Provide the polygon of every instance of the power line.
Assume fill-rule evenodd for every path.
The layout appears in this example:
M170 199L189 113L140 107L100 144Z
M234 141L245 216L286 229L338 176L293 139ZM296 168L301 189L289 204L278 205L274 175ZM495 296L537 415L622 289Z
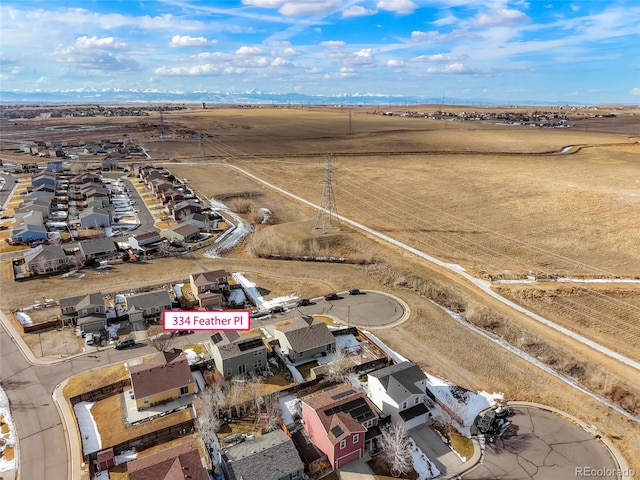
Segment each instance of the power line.
M337 213L335 198L333 190L332 167L332 154L327 154L325 157L325 175L321 200L320 205L316 219L315 227L316 229L321 228L323 233L327 233L327 231L335 226L339 229L339 223Z

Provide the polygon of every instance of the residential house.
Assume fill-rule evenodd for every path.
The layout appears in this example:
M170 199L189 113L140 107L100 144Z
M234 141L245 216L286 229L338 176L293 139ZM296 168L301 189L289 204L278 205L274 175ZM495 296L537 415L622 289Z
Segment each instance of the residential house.
M224 270L218 270L200 273L190 274L190 280L191 290L200 307L215 306L222 306L224 298L224 292L229 292L229 286L228 279L229 273Z
M109 210L96 207L88 207L79 214L80 225L82 229L92 229L105 228L111 226L111 214Z
M79 250L84 260L85 261L112 258L117 255L117 249L116 244L112 238L105 238L94 240L87 240L79 242Z
M334 468L340 468L351 461L361 458L365 451L378 449L378 440L381 433L378 426L380 416L376 407L367 397L364 392L349 384L342 384L324 390L301 399L303 424L305 430L315 446L327 456L329 461Z
M155 292L142 293L125 297L126 303L126 312L129 316L130 323L138 322L142 322L146 320L154 320L159 319L163 310L167 310L171 308L172 302L168 292L165 290L153 291Z
M177 203L174 205L169 205L172 215L175 220L179 222L184 218L195 213L202 213L202 208L200 204L190 200L186 200Z
M267 365L267 351L261 335L250 333L242 336L236 331L228 330L230 331L216 331L211 337L211 342L209 346L210 353L216 368L227 380L238 375L249 374L253 372L259 372L265 369Z
M32 198L25 201L15 210L15 213L22 213L26 214L33 211L37 211L41 214L43 221L48 217L50 212L51 206L51 196L49 199L39 198Z
M63 162L61 161L51 161L47 162L47 170L54 173L61 172L63 171Z
M129 237L128 241L131 248L139 251L144 251L148 250L151 246L158 243L162 241L162 238L159 232L148 232L140 232L135 235Z
M66 255L64 250L61 246L55 245L40 245L27 251L23 254L24 262L23 268L25 274L43 274L61 271L70 267L74 261L74 257Z
M181 220L181 223L184 224L192 225L202 230L203 229L212 228L214 221L208 220L205 214L201 213L194 213L189 215L188 215Z
M319 357L324 356L334 351L336 343L335 338L329 330L326 324L310 316L304 316L301 318L297 318L289 324L282 326L277 326L274 330L274 336L279 342L282 354L287 356L292 363L303 363Z
M112 157L108 157L102 160L102 170L104 171L117 170L118 168L118 163L119 165L118 159Z
M40 172L31 177L31 187L37 187L43 185L47 185L55 188L56 182L56 175L51 171Z
M150 455L126 463L126 467L129 480L209 480L210 478L206 469L203 465L197 446L192 442L186 442Z
M136 365L129 365L130 378L137 409L142 410L180 398L195 393L195 382L186 357L179 348L159 353L148 360Z
M167 180L163 177L162 179L158 178L150 181L149 184L151 191L157 196L155 197L161 198L163 192L169 190L173 188L173 184Z
M245 480L249 479L272 480L301 480L305 478L304 471L304 464L301 459L292 440L281 430L279 429L234 445L224 450L221 457L223 470L226 480Z
M40 211L33 211L22 214L23 213L16 214L10 238L11 243L18 244L29 244L33 242L43 241L47 240L47 230L43 223L42 215Z
M200 230L196 227L192 225L180 224L170 229L161 232L161 236L166 239L173 243L177 243L179 244L192 242L197 241L200 235Z
M184 200L184 194L180 191L171 188L162 192L162 203L165 204L169 203L174 204Z
M49 196L54 196L57 188L53 185L45 184L40 184L42 185L28 187L27 190L29 198L41 198Z
M368 374L368 389L369 397L372 401L382 412L391 417L394 422L404 421L407 429L413 428L427 422L429 415L427 393L427 377L417 364L409 361L404 361L372 372Z
M64 298L60 300L61 317L64 325L80 326L82 331L86 333L95 333L106 328L106 310L104 296L100 292Z

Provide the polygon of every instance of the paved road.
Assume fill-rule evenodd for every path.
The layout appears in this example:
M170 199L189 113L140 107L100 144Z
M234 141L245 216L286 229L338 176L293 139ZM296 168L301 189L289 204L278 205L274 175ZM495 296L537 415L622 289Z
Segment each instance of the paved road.
M480 480L497 478L508 479L554 480L587 477L595 479L613 479L615 475L594 476L577 474L576 468L613 471L617 467L607 449L603 447L602 442L579 426L549 411L534 408L515 406L516 415L511 419L515 428L515 435L487 444L483 461L474 470L462 476L466 480Z
M331 301L327 301L322 298L314 299L312 305L297 308L301 313L311 315L327 315L337 318L347 325L365 328L381 328L395 325L409 317L409 308L402 300L384 293L372 291L362 291L363 295L349 295L345 292L339 293L340 299Z

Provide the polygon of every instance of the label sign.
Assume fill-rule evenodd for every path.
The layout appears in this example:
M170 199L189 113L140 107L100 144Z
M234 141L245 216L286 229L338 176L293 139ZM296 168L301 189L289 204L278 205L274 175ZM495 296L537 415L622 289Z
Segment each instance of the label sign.
M163 325L163 329L169 331L191 330L198 331L221 330L250 330L250 311L202 311L180 310L165 310L162 315Z

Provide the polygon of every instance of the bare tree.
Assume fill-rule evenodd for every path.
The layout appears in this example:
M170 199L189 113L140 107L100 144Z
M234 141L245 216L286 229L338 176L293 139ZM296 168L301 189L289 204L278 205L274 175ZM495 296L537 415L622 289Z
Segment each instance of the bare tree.
M217 407L217 393L215 389L211 387L207 387L201 392L200 397L201 403L196 422L199 431L203 441L207 447L211 447L214 442L213 438L221 426L221 422L219 418Z
M403 421L393 425L387 430L383 431L381 440L382 450L381 456L389 466L390 472L394 477L398 477L410 471L412 467L412 460L409 441L405 423Z
M245 384L245 388L246 388L252 401L254 410L257 413L259 409L259 402L262 396L261 393L261 386L263 382L263 377L259 377L254 373L252 373L247 380Z
M161 326L152 326L149 330L149 342L151 346L155 349L160 352L164 352L170 350L174 340L171 333L163 331Z
M342 382L346 380L349 370L353 367L353 363L347 354L343 349L337 348L330 356L329 362L325 365L326 371L325 376L330 381Z
M265 429L268 432L276 430L279 426L281 422L282 416L276 395L268 395L263 398L262 407L267 419Z

